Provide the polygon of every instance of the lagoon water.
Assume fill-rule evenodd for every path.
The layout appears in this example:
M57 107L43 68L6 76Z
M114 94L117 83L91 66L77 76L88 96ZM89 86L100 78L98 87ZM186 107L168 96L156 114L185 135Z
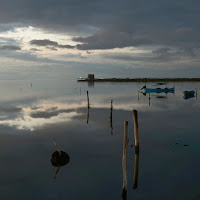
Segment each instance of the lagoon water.
M200 89L200 83L168 83L168 87L175 86L175 94L151 94L150 103L148 95L137 92L145 83L101 83L89 84L70 79L36 79L31 81L27 80L0 80L0 87L1 96L0 101L0 156L1 160L0 171L0 199L38 200L42 199L55 200L83 200L94 199L99 200L122 199L122 186L123 182L122 161L124 120L128 120L128 135L129 141L128 145L127 170L128 181L127 190L127 199L133 199L142 200L147 199L160 200L179 199L183 200L200 199L200 161L199 157L200 151L199 143L200 139L199 129L200 103L200 93L193 98L185 100L182 91ZM138 110L139 135L140 143L138 181L137 188L133 189L134 168L135 160L133 114L133 109ZM51 156L56 150L53 141L54 137L61 150L66 152L70 157L70 162L59 169L57 175L55 175L58 168L51 165ZM110 124L110 103L113 99L113 117L112 128ZM88 114L86 92L89 91L90 107ZM155 83L147 83L150 88Z

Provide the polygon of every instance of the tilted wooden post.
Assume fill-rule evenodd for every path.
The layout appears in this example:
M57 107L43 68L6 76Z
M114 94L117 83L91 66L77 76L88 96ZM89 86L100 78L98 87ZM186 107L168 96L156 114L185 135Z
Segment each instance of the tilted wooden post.
M61 157L61 152L57 144L56 145L56 140L54 138L54 143L56 147L58 152L59 152L59 153Z
M122 164L123 172L123 186L122 195L123 199L126 199L127 189L127 155L128 139L128 121L124 121L124 135L123 150Z
M138 119L137 110L133 110L133 114L134 128L134 132L135 146L135 151L138 152L139 152L139 142L138 127Z

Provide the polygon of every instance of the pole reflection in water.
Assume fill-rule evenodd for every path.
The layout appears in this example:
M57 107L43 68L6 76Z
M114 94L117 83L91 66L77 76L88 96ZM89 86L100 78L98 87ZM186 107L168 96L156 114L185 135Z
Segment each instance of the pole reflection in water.
M110 114L110 125L111 135L113 135L113 131L112 120L112 116L113 104L112 106L113 100L111 100Z
M134 170L134 174L133 185L133 189L136 189L138 184L138 177L139 163L139 151L135 151L135 157Z
M68 154L65 152L59 150L61 149L59 149L57 144L56 143L55 139L54 138L54 143L57 149L58 150L54 152L51 157L51 163L54 167L58 167L55 173L54 178L55 180L56 178L56 177L62 165L63 166L64 166L68 164L70 160L70 158Z
M149 95L149 107L150 105L150 98L151 100L150 96L150 92Z
M87 125L89 122L89 116L90 108L88 106L87 113Z
M127 198L127 155L128 139L128 121L124 121L124 136L123 151L122 163L123 173L123 185L122 196L123 200L126 200Z

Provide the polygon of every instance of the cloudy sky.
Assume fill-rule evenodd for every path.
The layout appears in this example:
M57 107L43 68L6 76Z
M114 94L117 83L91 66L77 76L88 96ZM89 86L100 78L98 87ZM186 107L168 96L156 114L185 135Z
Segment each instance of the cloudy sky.
M111 68L115 66L135 68L162 69L164 70L179 69L187 71L192 70L197 74L200 62L200 0L142 0L138 1L134 0L63 0L8 0L4 1L0 1L0 63L1 67L40 66L68 66L72 64L84 66L90 65L107 66Z

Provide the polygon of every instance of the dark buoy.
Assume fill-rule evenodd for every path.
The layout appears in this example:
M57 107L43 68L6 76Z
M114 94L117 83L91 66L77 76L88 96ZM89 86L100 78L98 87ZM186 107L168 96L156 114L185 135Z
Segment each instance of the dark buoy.
M58 167L57 171L55 172L54 179L56 179L57 173L58 173L60 168L63 166L67 165L69 163L70 159L69 155L65 152L61 151L60 150L57 144L56 143L55 139L54 138L54 143L57 149L58 150L54 152L51 157L51 162L53 166Z
M66 153L62 151L61 152L61 156L60 153L57 151L56 151L52 154L51 158L51 162L53 166L58 167L63 166L69 163L70 159L69 155Z

